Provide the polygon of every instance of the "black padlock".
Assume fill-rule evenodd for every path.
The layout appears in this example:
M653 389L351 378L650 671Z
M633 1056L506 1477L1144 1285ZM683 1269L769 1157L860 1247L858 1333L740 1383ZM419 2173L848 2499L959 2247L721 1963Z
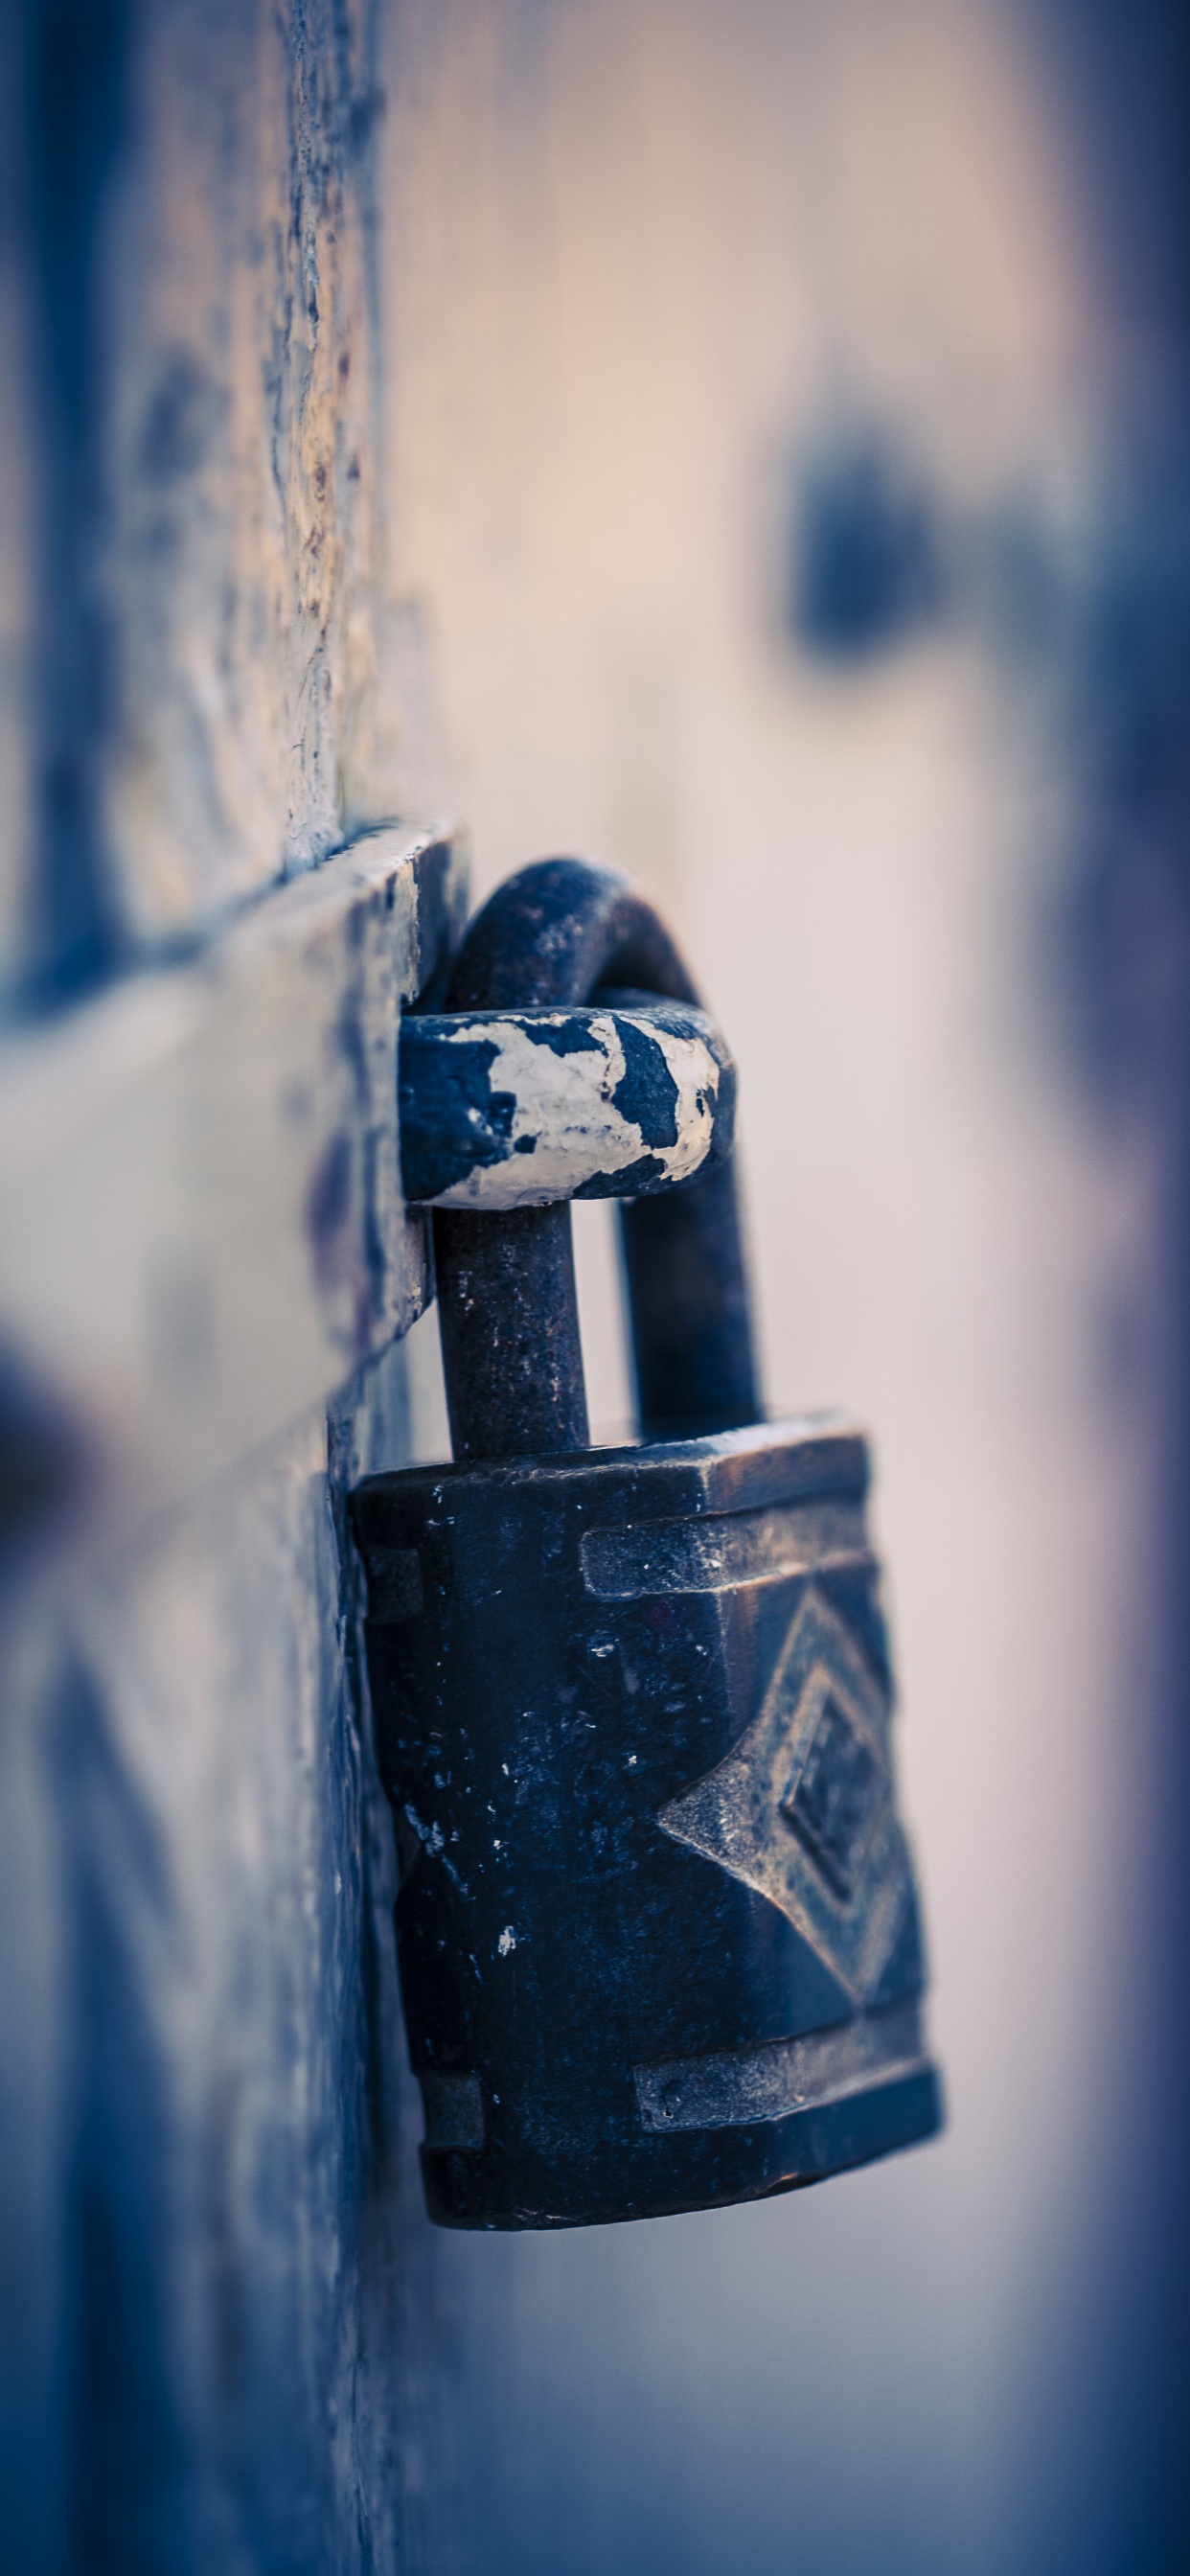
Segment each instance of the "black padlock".
M368 1574L367 1654L381 1773L394 1810L402 1867L396 1924L409 2047L425 2102L424 2178L432 2217L469 2227L550 2227L639 2217L749 2199L814 2181L925 2137L940 2124L940 2087L922 2032L923 1956L911 1862L897 1812L890 1741L891 1685L877 1571L865 1531L868 1454L860 1433L840 1420L760 1421L732 1161L723 1155L691 1181L622 1209L642 1435L639 1446L589 1449L566 1205L434 1214L435 1254L455 1463L369 1479L354 1494L355 1526ZM456 1011L512 1011L589 1002L610 986L695 1000L657 917L620 880L569 861L550 861L510 879L471 926L448 997Z

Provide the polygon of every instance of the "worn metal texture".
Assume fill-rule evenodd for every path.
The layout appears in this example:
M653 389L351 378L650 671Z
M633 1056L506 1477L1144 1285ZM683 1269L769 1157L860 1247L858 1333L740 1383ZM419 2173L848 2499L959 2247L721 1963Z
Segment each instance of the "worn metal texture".
M589 1429L568 1202L517 1211L498 1217L459 1212L434 1222L450 1226L445 1252L437 1241L439 1322L452 1453L456 1459L525 1456L586 1448Z
M630 1202L622 1211L639 1416L647 1437L725 1429L755 1420L760 1409L734 1166L728 1155L661 1199ZM693 985L656 913L622 877L561 857L536 863L505 881L472 923L462 946L447 997L450 1008L466 1011L582 1004L606 990L630 987L698 1005ZM473 1219L443 1209L434 1216L436 1267L456 1455L497 1457L571 1445L572 1400L567 1396L548 1417L535 1405L533 1438L518 1411L520 1383L503 1371L502 1349L483 1320L503 1314L505 1334L526 1348L535 1334L549 1344L563 1229L504 1237L508 1219L493 1214L478 1232ZM536 1241L549 1245L549 1271L534 1268ZM560 1382L561 1354L550 1354L549 1375Z
M921 2005L915 2002L897 2004L797 2038L695 2058L636 2067L635 2082L643 2127L654 2130L735 2128L827 2107L871 2086L920 2074L929 2065Z
M730 1152L734 1127L735 1073L727 1048L707 1016L689 1006L659 1003L629 1006L614 1008L409 1016L402 1027L399 1073L402 1176L409 1202L499 1212L572 1197L635 1196L671 1189Z
M941 2118L938 2080L908 2007L925 1984L917 1901L895 1800L886 1637L863 1516L868 1453L849 1426L787 1422L689 1442L504 1465L417 1470L364 1482L352 1503L368 1577L368 1658L382 1778L394 1806L402 1866L397 1939L410 2048L427 2100L423 2165L431 2214L460 2227L548 2228L716 2205L807 2183L930 2134Z

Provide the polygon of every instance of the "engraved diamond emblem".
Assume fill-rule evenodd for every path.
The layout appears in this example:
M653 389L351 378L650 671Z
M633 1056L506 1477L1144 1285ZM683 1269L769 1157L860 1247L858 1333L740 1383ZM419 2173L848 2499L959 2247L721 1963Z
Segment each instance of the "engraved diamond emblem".
M888 1706L878 1684L838 1616L811 1586L799 1605L761 1709L730 1753L709 1774L667 1805L657 1818L664 1831L735 1874L781 1908L858 2003L870 2002L891 1954L911 1892L909 1856L893 1803Z
M849 1905L876 1819L889 1791L888 1773L876 1752L854 1726L832 1692L828 1694L806 1757L781 1803L781 1812L841 1902Z

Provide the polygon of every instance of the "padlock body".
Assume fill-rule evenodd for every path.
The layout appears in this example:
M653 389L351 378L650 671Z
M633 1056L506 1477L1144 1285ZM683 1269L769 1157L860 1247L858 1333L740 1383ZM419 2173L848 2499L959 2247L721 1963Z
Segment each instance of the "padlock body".
M381 1774L394 1811L402 1870L396 1929L409 2049L425 2100L424 2177L432 2216L462 2227L544 2227L617 2220L738 2201L805 2184L928 2136L940 2122L939 2084L922 2033L923 1954L912 1868L896 1805L890 1736L892 1694L877 1571L866 1537L867 1448L850 1426L796 1421L687 1441L486 1466L435 1467L367 1480L353 1500L368 1581L367 1655Z

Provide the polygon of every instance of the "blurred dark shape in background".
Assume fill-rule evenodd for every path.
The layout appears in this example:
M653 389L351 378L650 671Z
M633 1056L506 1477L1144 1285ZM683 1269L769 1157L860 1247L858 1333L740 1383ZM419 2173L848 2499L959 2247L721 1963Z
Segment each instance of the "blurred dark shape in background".
M1158 1175L1153 1247L1159 1278L1161 1404L1156 1460L1151 1616L1160 1639L1147 1865L1140 1907L1136 2022L1142 2063L1125 2071L1131 2102L1118 2116L1120 2218L1104 2260L1115 2272L1129 2350L1118 2371L1118 2409L1131 2441L1135 2503L1129 2569L1186 2567L1190 2557L1190 2217L1184 2179L1190 2166L1190 1393L1190 419L1179 397L1168 441L1156 463L1139 447L1126 496L1107 514L1094 589L1079 627L1071 686L1070 753L1084 818L1051 956L1067 1000L1076 1059L1099 1116L1118 1126L1141 1121L1154 1140ZM1181 183L1190 153L1190 73L1178 24L1175 60L1166 67L1185 119ZM1171 247L1185 253L1185 203L1178 195L1169 206ZM1190 316L1180 292L1176 323L1180 343Z
M77 1427L63 1412L53 1393L38 1386L24 1362L0 1343L0 1586L17 1579L58 1518L78 1502L86 1477L86 1460Z
M1162 1347L1149 1356L1161 1394L1147 1617L1160 1640L1157 1707L1133 1710L1137 1764L1148 1771L1146 1870L1128 1975L1132 2041L1115 2100L1103 2106L1104 2215L1101 2277L1086 2286L1088 2332L1083 2425L1068 2428L1073 2452L1096 2416L1108 2426L1106 2518L1084 2541L1096 2564L1136 2576L1190 2567L1190 1769L1190 12L1161 0L1127 9L1103 0L1090 9L1039 11L1036 24L1082 123L1095 231L1120 330L1115 453L1090 524L1059 532L1036 508L956 514L894 426L841 424L796 476L787 610L790 642L831 664L864 664L947 619L974 630L1005 663L1018 688L1050 699L1072 789L1070 843L1036 924L1038 967L1076 1079L1100 1121L1148 1132L1159 1175L1154 1243ZM1035 2465L1035 2564L1072 2567L1074 2541L1053 2446ZM1134 1364L1126 1339L1104 1363Z
M891 433L844 431L808 468L797 489L790 594L790 640L829 663L862 665L948 618L969 626L1006 661L1021 692L1041 689L1055 706L1076 817L1069 849L1035 923L1038 967L1076 1079L1098 1119L1155 1136L1160 1182L1154 1244L1163 1345L1148 1357L1163 1393L1147 1614L1161 1640L1158 1706L1132 1710L1138 1764L1149 1767L1147 1863L1131 1968L1133 2045L1115 2101L1103 2104L1102 2165L1107 2183L1100 2278L1088 2285L1084 2401L1110 2425L1109 2454L1117 2484L1097 2540L1085 2537L1095 2564L1143 2576L1190 2567L1190 2072L1190 1142L1190 415L1176 401L1155 455L1149 424L1125 425L1121 472L1072 550L1032 512L959 520ZM1035 2565L1072 2566L1068 2495L1052 2450L1035 2464ZM1126 1346L1104 1356L1127 1370L1136 1356ZM1071 2447L1082 2447L1086 2426L1070 2426Z
M859 662L913 635L940 615L946 603L937 513L926 485L912 475L889 441L843 425L805 468L795 515L788 590L788 618L791 635L806 650L838 663Z

